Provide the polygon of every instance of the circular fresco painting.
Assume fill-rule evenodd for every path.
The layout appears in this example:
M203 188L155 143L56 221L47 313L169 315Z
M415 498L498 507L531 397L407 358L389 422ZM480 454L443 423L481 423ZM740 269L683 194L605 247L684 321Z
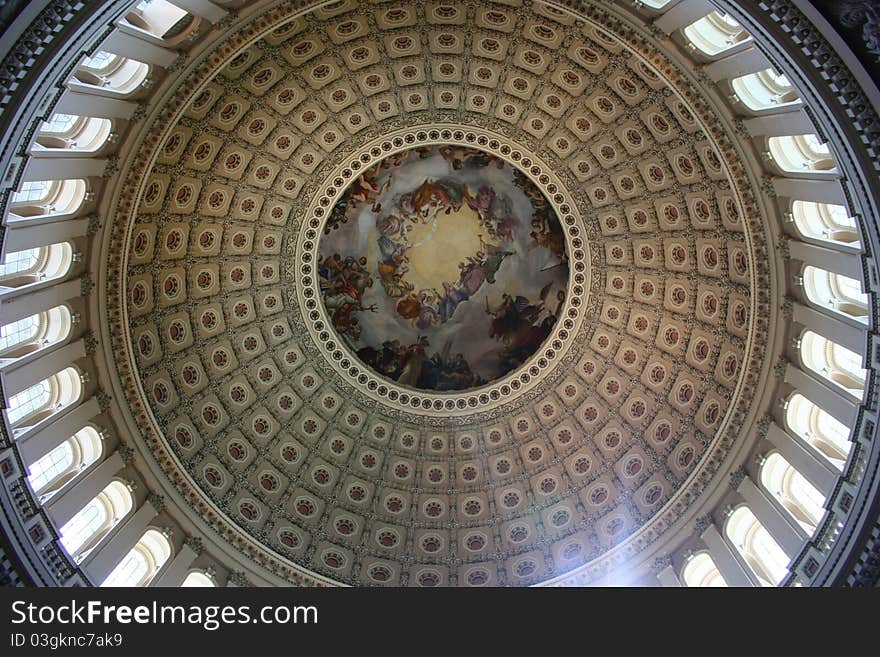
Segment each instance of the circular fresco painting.
M568 279L568 265L564 235L554 209L534 183L522 172L497 157L476 149L453 146L429 146L391 155L361 175L346 191L334 208L320 242L320 273L323 302L334 327L363 362L378 373L405 386L435 391L462 390L487 384L522 365L549 336L563 306Z

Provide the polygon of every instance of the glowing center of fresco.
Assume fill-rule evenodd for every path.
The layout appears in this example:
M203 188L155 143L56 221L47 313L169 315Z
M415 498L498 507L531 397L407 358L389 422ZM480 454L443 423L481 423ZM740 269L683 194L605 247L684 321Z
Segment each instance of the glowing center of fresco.
M489 383L523 364L541 345L552 330L563 305L568 278L568 264L563 233L553 208L528 176L492 155L467 147L435 146L409 150L389 157L362 174L341 197L332 212L320 244L322 298L335 329L365 364L384 376L406 386L437 391L469 389Z
M469 256L473 256L486 247L481 241L482 235L474 232L472 228L479 219L476 212L469 206L465 205L457 209L450 209L448 214L438 214L408 226L407 240L411 245L406 252L408 271L404 273L405 280L417 290L431 289L438 281L454 281L460 277L459 263L467 262Z

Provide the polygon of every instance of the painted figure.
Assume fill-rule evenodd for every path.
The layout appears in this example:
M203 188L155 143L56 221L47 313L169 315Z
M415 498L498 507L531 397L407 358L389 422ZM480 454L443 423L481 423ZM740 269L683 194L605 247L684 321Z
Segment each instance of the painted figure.
M440 391L465 390L483 385L524 364L551 335L562 308L568 272L565 234L552 205L528 175L506 164L501 158L470 147L448 145L419 147L389 156L352 176L351 184L328 213L317 270L324 306L333 328L365 364L380 375L408 387Z
M320 286L323 294L325 306L330 314L331 323L340 334L348 336L356 340L359 339L361 327L355 315L356 312L367 310L373 312L378 311L374 305L363 307L362 300L367 289L373 287L373 278L366 269L366 258L355 259L351 257L343 258L338 254L333 254L325 259L319 268Z

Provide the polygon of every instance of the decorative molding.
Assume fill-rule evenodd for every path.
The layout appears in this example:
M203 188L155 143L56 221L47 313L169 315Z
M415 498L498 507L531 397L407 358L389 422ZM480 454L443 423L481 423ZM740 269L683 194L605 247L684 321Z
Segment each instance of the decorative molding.
M748 476L748 474L744 466L741 465L731 472L729 476L730 480L730 487L736 491L742 483Z
M95 285L94 281L92 279L90 274L86 273L81 277L80 284L80 292L81 296L86 297L90 296L93 289L94 289Z
M244 572L239 571L235 571L229 574L228 579L229 584L233 585L237 587L249 587L253 586L249 579L247 577Z
M714 525L714 521L710 513L702 516L697 517L694 522L694 531L697 536L701 536L708 528Z
M117 450L124 464L128 466L133 464L135 457L135 450L131 447L127 445L120 445Z
M95 237L98 233L103 225L100 219L96 213L92 213L87 216L88 223L87 227L86 236L91 239Z
M95 395L102 412L107 412L110 408L112 397L100 389Z
M774 375L778 378L783 378L790 361L785 355L781 355L777 357L777 358L775 363L773 367L773 371Z
M187 535L184 540L184 544L188 546L196 555L201 555L204 550L204 544L203 539L197 536L191 536Z
M117 155L113 154L106 157L106 164L101 178L110 178L116 175L120 171L119 163L119 159Z
M166 503L165 500L165 496L152 492L147 496L147 502L155 509L157 513L161 513L165 508Z
M99 343L91 329L89 328L83 336L86 353L89 356L93 356L96 352Z
M774 421L773 417L768 414L763 416L757 421L756 425L756 429L759 435L762 439L766 437L770 426Z
M786 320L791 321L793 315L794 305L797 300L793 296L786 294L782 301L780 305L780 309L783 315Z
M652 564L651 568L652 572L656 575L668 568L672 566L672 558L668 556L664 556L655 558Z

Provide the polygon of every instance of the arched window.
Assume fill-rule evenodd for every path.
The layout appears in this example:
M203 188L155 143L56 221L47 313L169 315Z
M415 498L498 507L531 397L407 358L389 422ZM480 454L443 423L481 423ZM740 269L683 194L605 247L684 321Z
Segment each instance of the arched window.
M768 141L769 151L776 164L784 171L793 173L804 172L826 172L835 170L836 166L828 146L820 141L816 134L805 134L801 135L770 137Z
M683 29L684 34L694 47L709 56L715 56L750 38L748 32L736 21L731 16L719 11L715 11L696 21Z
M118 481L113 481L106 487L60 529L61 544L75 562L80 563L132 509L133 503L130 491L124 484Z
M73 249L70 243L65 242L16 252L8 254L0 268L0 287L14 288L29 284L61 277L67 274L73 262Z
M36 494L51 481L63 474L73 467L75 458L73 441L68 439L45 455L28 468L29 472L28 480Z
M863 397L867 374L866 370L862 368L862 358L857 354L822 336L810 331L805 331L801 338L800 351L802 359L805 365L826 379L859 399Z
M845 425L801 395L796 393L788 401L786 412L786 422L790 430L802 438L841 472L851 448L850 435L850 429Z
M725 524L725 533L750 568L758 578L760 583L765 586L777 586L788 573L789 560L785 553L747 506L740 506L731 515Z
M50 379L46 379L37 384L33 385L26 389L13 395L9 400L7 416L11 424L15 424L20 420L50 405L52 398L52 387Z
M75 368L70 367L20 392L13 395L9 400L7 406L7 417L10 424L17 429L21 429L26 426L32 426L52 415L78 400L81 394L82 385L79 373Z
M89 193L86 181L81 179L69 179L67 180L41 181L33 181L23 183L20 190L12 195L9 211L9 221L19 221L29 218L47 216L60 216L73 214L79 209Z
M56 114L47 122L42 123L35 141L35 149L63 149L87 152L94 152L106 143L112 131L112 123L109 119L84 117L64 114Z
M39 247L8 253L0 264L0 277L5 277L14 274L28 274L38 270L43 259L43 249Z
M74 72L70 86L83 85L108 92L114 95L125 96L135 93L148 77L150 72L150 66L145 63L125 57L101 51L89 58L85 58L78 68Z
M727 583L724 579L711 556L706 552L700 552L689 559L683 570L683 579L687 587L726 587Z
M776 73L773 69L765 69L765 70L732 79L731 84L734 91L742 103L751 110L759 111L782 106L798 101L798 95L789 81L784 75Z
M205 573L201 571L195 570L190 572L181 584L181 587L216 587L216 583Z
M868 295L862 291L862 283L851 278L812 266L805 266L803 274L804 289L808 299L817 305L831 310L864 323L868 322Z
M84 471L101 456L103 447L100 435L92 426L84 428L29 466L28 480L34 493L44 502Z
M93 70L97 73L107 72L118 60L123 59L118 55L103 51L98 51L91 56L84 59L81 65Z
M83 117L67 114L57 113L52 115L49 121L43 122L40 128L40 132L55 135L66 135L74 131L76 125L82 121Z
M53 343L61 341L68 337L72 324L72 320L69 309L65 306L58 306L48 311L36 314L0 327L0 359L9 358L17 358Z
M137 30L157 38L170 45L179 43L198 30L199 20L184 10L164 0L143 0L135 5L124 17L125 23Z
M845 207L840 205L796 200L792 204L791 215L799 232L805 237L832 243L857 246L861 246L856 220L850 216Z
M12 203L31 202L40 202L45 200L50 196L50 192L55 181L27 181L22 184L21 189L13 194L11 199Z
M142 587L148 585L171 556L172 548L166 537L156 529L148 529L137 543L108 576L100 586L107 587Z
M40 332L40 320L42 314L38 314L4 325L0 326L0 354L10 348L16 346L36 340Z
M815 532L824 514L825 497L796 470L788 461L777 452L773 452L766 459L762 465L760 475L762 485L810 535Z

